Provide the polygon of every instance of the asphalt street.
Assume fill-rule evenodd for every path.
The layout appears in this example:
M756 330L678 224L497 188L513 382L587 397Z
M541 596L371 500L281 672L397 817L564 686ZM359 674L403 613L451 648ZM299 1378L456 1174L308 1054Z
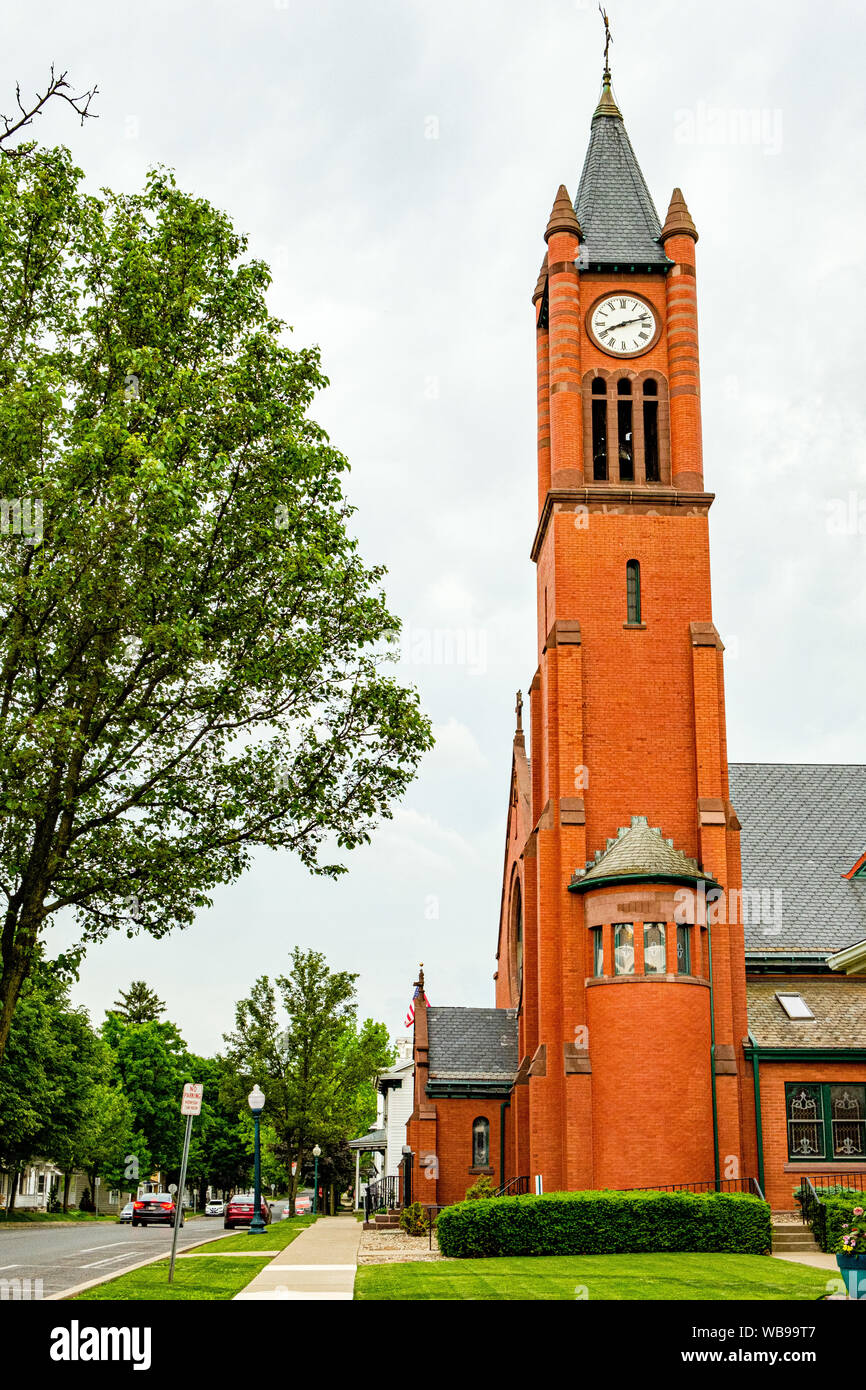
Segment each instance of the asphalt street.
M170 1227L151 1225L134 1229L130 1226L104 1222L88 1222L77 1226L35 1225L27 1229L0 1230L0 1280L42 1279L41 1291L37 1294L38 1285L32 1285L31 1297L48 1297L92 1280L120 1273L142 1260L170 1251L173 1231ZM202 1218L186 1221L178 1234L178 1251L210 1237L224 1235L222 1217Z

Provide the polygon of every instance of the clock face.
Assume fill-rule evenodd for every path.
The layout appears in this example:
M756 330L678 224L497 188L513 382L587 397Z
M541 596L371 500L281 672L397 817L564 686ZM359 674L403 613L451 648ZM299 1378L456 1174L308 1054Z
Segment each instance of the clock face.
M588 326L592 337L603 350L612 355L626 357L640 354L653 344L659 332L659 323L655 312L645 300L632 294L606 296L593 305L587 317Z

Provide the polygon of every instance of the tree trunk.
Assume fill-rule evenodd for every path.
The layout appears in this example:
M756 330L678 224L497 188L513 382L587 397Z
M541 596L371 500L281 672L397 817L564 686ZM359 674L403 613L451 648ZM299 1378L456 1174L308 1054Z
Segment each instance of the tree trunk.
M22 953L13 950L9 952L9 959L4 945L2 970L0 970L0 1066L2 1063L12 1025L14 1013L28 970L28 958ZM4 930L4 937L8 934Z
M20 1169L16 1167L12 1173L12 1179L7 1207L7 1211L10 1215L14 1209L17 1194L20 1175Z
M68 1211L69 1194L72 1176L72 1170L63 1172L63 1189L62 1210L65 1215Z

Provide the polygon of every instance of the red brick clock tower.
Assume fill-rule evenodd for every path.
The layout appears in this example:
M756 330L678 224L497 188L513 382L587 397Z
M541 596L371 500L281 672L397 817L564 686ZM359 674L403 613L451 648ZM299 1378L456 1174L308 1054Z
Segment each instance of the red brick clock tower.
M424 1201L455 1202L483 1174L498 1186L540 1178L544 1191L688 1184L750 1178L757 1172L754 1112L742 1043L748 1033L739 833L728 785L722 643L712 621L708 515L713 498L703 477L696 286L696 228L678 188L662 225L629 141L606 69L575 201L561 185L545 231L547 250L534 294L538 392L538 517L531 554L537 569L537 669L530 685L531 741L528 751L518 699L500 916L495 1008L426 1007L421 984L415 1015L415 1096L406 1137L424 1175Z
M534 294L538 367L538 521L531 555L537 566L538 668L531 685L531 747L527 758L520 718L515 742L497 974L497 1007L518 1010L519 1073L510 1095L502 1165L507 1172L541 1175L545 1191L708 1181L753 1173L753 1141L741 1043L747 1032L743 932L725 905L740 885L739 826L729 798L721 641L712 621L708 530L709 494L703 476L696 293L696 230L680 190L675 190L662 227L631 145L606 71L576 199L560 186L546 230L547 251Z

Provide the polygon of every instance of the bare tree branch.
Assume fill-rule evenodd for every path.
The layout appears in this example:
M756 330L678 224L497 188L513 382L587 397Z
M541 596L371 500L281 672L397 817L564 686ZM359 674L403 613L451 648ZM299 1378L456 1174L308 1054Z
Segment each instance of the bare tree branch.
M0 131L0 145L31 124L35 116L41 115L46 105L55 95L68 103L79 117L82 125L87 118L99 118L89 109L92 101L99 91L97 85L76 96L67 78L66 70L57 77L53 63L50 69L50 80L47 88L43 94L37 93L34 104L28 108L22 102L20 85L16 83L16 101L20 114L11 116L0 115L4 129ZM15 156L23 152L22 147L6 147L3 152Z

